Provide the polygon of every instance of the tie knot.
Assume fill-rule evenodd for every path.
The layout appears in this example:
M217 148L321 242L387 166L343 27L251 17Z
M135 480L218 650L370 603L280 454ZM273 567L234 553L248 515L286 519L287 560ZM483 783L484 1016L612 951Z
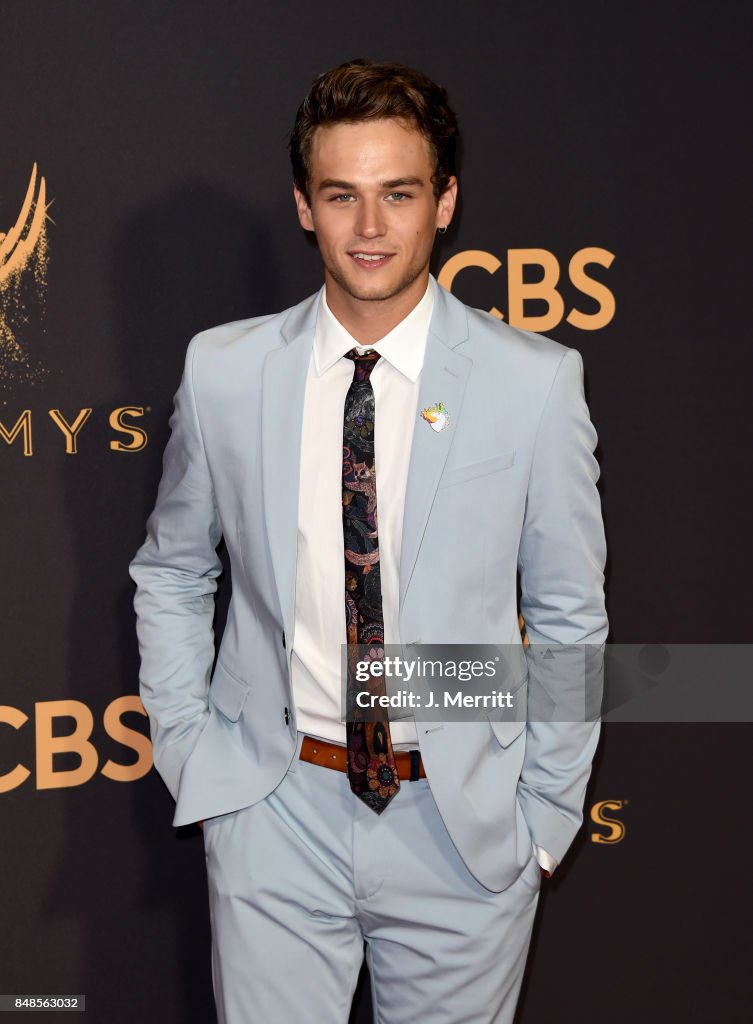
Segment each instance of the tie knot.
M369 380L370 375L374 367L380 358L380 354L372 350L368 350L362 355L358 353L356 349L352 349L345 354L345 357L353 361L355 366L354 382L359 383Z

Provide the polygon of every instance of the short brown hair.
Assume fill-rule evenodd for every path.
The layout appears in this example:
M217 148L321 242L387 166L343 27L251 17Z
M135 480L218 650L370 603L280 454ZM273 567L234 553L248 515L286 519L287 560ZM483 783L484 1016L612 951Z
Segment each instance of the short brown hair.
M352 123L385 118L399 119L413 124L427 138L436 168L432 176L433 190L437 199L443 194L455 169L457 142L459 135L457 117L449 105L447 92L421 72L411 67L396 63L380 63L358 58L342 64L318 76L298 109L289 144L294 181L300 192L309 200L310 155L313 136L316 128L337 123Z

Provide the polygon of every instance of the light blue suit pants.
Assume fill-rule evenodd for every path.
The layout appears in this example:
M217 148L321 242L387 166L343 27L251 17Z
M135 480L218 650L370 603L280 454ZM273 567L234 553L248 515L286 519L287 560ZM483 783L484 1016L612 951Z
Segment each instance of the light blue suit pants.
M235 812L206 820L204 833L211 911L213 976L219 1024L347 1024L366 939L376 1024L508 1024L512 1021L522 979L539 892L540 870L534 854L512 886L499 894L484 888L469 872L452 843L437 810L427 780L401 782L400 791L380 817L351 794L346 774L298 760L298 753L282 782L265 800Z

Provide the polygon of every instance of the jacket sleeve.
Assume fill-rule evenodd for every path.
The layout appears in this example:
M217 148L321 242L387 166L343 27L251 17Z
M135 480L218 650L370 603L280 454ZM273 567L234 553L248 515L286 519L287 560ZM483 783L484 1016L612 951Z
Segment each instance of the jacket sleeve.
M567 350L559 363L541 417L534 446L518 565L521 583L521 608L530 645L526 653L528 664L528 716L525 757L517 794L534 842L560 862L580 826L586 786L599 734L598 710L601 698L603 650L608 631L603 589L606 547L597 482L600 470L593 454L598 439L584 399L582 358L576 350Z
M187 351L185 368L170 421L171 435L164 454L162 477L154 510L147 523L147 538L130 565L130 573L137 586L134 602L141 659L140 694L149 716L155 765L173 796L177 797L182 767L195 744L209 716L208 703L209 680L214 656L213 616L215 591L222 566L216 550L221 538L221 528L195 400L193 376L199 338L194 338Z

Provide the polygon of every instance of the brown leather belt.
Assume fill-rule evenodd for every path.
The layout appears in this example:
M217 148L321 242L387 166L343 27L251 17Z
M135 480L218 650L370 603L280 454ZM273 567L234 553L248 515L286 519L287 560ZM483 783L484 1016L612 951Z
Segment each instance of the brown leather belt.
M300 753L301 760L347 773L347 752L344 746L313 738L309 736L304 736ZM403 781L412 781L427 778L419 750L395 752L395 760L399 778Z

